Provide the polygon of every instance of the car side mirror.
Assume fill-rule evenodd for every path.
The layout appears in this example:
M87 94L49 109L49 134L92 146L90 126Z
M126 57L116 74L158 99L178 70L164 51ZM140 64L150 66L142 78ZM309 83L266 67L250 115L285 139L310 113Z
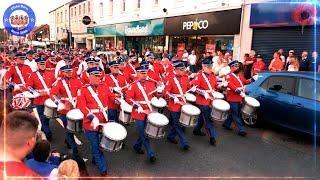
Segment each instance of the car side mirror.
M283 88L282 87L281 85L275 85L269 88L270 90L279 91Z

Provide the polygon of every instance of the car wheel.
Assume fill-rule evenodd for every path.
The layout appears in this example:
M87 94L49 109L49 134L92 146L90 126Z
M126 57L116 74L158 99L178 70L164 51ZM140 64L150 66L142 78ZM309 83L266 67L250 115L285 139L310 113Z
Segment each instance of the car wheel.
M253 127L259 126L258 125L258 119L257 115L252 115L250 116L243 113L241 113L242 119L246 125Z

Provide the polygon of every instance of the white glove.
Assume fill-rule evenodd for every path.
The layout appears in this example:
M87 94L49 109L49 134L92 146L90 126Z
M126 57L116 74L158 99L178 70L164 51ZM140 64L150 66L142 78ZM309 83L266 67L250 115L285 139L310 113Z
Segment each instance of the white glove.
M174 99L173 99L175 104L179 103L179 99L175 96Z
M58 110L59 111L65 109L65 105L64 104L60 102L61 103L58 103L57 111Z
M137 110L139 114L142 113L143 113L143 109L140 105Z
M40 93L39 93L35 91L33 92L32 92L34 96L34 98L36 98L40 96Z
M20 86L18 85L14 85L14 91L16 91L20 90Z
M164 89L164 87L162 86L158 86L156 90L158 93L162 93Z
M223 87L227 87L228 86L228 82L227 81L223 81L221 85Z
M206 92L205 91L203 95L206 100L209 99L210 95L209 97L209 94Z
M94 129L96 129L99 125L100 123L98 118L97 117L93 117L95 118L91 121L92 124Z
M246 98L246 95L243 91L242 93L241 91L240 96L244 98L245 96Z
M115 87L114 86L113 91L120 93L121 93L121 88L119 87Z
M190 90L191 92L195 92L197 87L195 86L193 86Z
M124 104L125 102L125 100L120 98L115 99L121 104Z

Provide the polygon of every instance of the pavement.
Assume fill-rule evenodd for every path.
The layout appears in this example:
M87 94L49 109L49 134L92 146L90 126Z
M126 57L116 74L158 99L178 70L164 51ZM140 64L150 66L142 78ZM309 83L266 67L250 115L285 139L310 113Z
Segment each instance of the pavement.
M210 146L208 137L201 137L192 135L192 128L186 128L186 135L191 147L187 152L180 149L179 145L168 143L165 138L157 140L151 138L151 144L158 160L155 164L151 164L147 159L146 155L138 155L131 149L137 137L137 133L133 124L127 126L128 135L125 141L125 146L118 152L111 153L107 152L104 153L108 163L108 176L115 177L202 177L211 177L226 178L237 177L241 179L254 178L266 178L305 177L313 179L320 179L320 154L319 145L316 149L311 137L310 138L284 131L280 128L269 127L259 128L246 128L248 133L247 137L242 137L238 136L236 130L230 131L221 128L221 123L215 121L215 125L218 135L217 142L217 146ZM83 133L76 135L83 144L78 147L80 156L87 159L86 164L90 176L99 176L97 168L91 163L90 146ZM65 153L69 152L64 143L64 131L57 121L51 120L50 125L53 131L53 137L52 146L59 151Z

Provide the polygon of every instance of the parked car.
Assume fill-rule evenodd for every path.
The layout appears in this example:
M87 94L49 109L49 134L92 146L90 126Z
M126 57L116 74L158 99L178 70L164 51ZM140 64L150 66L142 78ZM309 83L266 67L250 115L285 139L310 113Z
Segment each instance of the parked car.
M248 95L255 98L260 102L260 106L257 111L257 116L254 120L246 118L245 117L244 122L249 125L255 125L260 122L264 121L299 132L311 135L315 135L320 136L320 81L320 74L311 72L263 72L258 74L257 80L253 83L247 86L246 89Z

